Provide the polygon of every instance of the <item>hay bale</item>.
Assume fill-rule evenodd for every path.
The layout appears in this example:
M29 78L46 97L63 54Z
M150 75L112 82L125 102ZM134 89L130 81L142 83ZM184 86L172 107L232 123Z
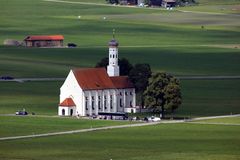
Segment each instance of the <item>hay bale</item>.
M3 44L9 46L20 46L21 44L22 43L16 40L11 39L7 39L5 40L4 40Z

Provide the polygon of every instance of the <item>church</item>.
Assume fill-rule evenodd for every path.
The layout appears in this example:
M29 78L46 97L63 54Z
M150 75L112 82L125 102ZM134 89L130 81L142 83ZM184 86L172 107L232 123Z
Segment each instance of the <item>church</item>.
M94 68L74 69L70 70L69 74L60 89L60 101L58 109L58 116L87 116L110 115L120 115L126 113L136 113L135 89L128 76L120 76L119 72L118 59L118 42L114 38L108 43L109 49L109 63L107 67L107 72L105 68Z

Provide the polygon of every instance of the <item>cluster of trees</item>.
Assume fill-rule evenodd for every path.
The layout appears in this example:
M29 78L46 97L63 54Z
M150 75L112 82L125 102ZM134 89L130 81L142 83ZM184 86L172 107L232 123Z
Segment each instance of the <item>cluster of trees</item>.
M182 100L179 80L173 76L164 72L152 73L151 68L149 64L137 64L133 65L125 58L123 58L118 61L120 68L120 75L127 75L130 79L134 85L136 90L137 95L138 103L141 107L145 106L151 109L155 112L161 113L161 117L164 118L166 111L171 111L172 114L181 104ZM103 67L107 68L108 62L108 57L101 59L101 61L97 63L95 67Z
M106 0L107 3L114 4L119 4L119 0Z

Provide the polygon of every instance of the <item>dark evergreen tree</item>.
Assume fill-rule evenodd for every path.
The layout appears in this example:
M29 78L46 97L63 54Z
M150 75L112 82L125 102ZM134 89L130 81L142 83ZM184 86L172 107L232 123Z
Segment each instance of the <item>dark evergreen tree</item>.
M142 108L144 105L143 93L145 89L146 89L148 84L148 80L151 76L152 72L151 73L151 68L149 64L136 64L130 72L129 75L131 81L134 85L136 90L137 96L138 97L140 97L140 102Z

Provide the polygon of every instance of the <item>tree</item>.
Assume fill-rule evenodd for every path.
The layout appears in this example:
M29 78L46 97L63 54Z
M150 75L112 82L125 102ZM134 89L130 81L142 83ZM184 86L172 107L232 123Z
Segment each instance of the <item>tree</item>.
M118 4L119 2L119 0L106 0L107 3L114 4Z
M107 57L102 58L98 63L97 61L97 64L95 65L95 69L96 68L106 67L104 68L107 69L107 66L109 62L109 58Z
M177 109L181 104L182 100L180 87L179 80L171 75L164 72L160 72L153 75L152 76L149 80L149 84L147 88L144 93L145 99L145 103L148 108L152 108L154 111L159 112L162 114L162 118L166 117L165 116L165 111L170 110L172 114L176 108Z
M131 63L125 58L122 58L118 60L118 62L120 69L120 75L129 75L129 73L132 69L133 67Z
M122 58L118 60L118 62L120 69L120 75L129 75L129 73L131 70L133 68L131 63L125 58ZM106 57L102 59L101 58L100 62L98 62L95 66L95 68L104 67L107 69L108 63L109 63L109 59Z
M148 84L148 80L151 76L152 72L151 73L151 68L149 64L136 64L132 69L129 74L129 77L132 83L133 83L136 90L137 95L139 95L140 99L140 103L142 108L144 105L143 93L145 89L146 89Z

